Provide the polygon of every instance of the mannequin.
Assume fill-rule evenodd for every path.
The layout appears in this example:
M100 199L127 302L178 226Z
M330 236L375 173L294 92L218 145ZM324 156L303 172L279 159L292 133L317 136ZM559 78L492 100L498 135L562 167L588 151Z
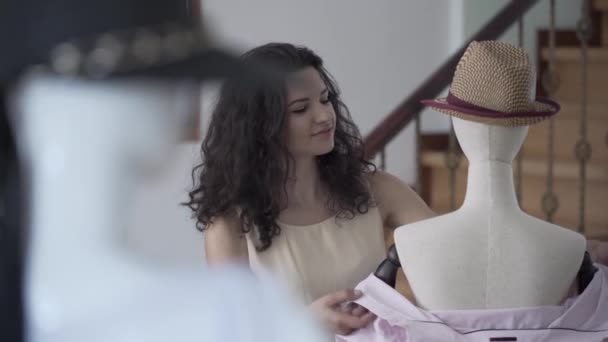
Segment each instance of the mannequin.
M26 77L14 92L13 111L21 148L30 176L31 193L30 230L25 289L29 341L166 341L170 340L191 341L271 341L289 334L302 341L319 340L315 327L268 281L254 279L240 268L204 272L199 268L163 268L145 261L124 249L125 218L134 184L138 176L154 174L167 160L187 121L187 113L194 113L191 100L196 88L184 83L129 80L98 82L60 78L38 73ZM281 331L259 329L260 322L251 318L255 315L276 321Z
M482 309L536 306L558 304L567 295L579 269L586 247L586 241L583 236L571 230L537 219L521 211L517 202L513 184L512 162L523 142L527 132L527 127L504 127L469 121L452 116L456 136L469 162L468 186L464 202L461 208L451 213L398 228L395 232L395 244L402 265L420 306L433 310L456 309Z
M525 50L507 43L496 41L472 41L457 65L448 95L445 99L423 100L424 104L451 116L455 134L469 163L466 195L462 207L451 213L397 228L394 235L397 252L407 278L421 307L434 310L459 309L491 309L553 305L561 303L569 293L581 265L586 249L586 239L574 231L529 216L520 209L514 190L512 162L523 143L530 125L546 120L559 112L559 103L536 97L536 72Z
M337 336L336 341L508 341L598 341L608 337L608 267L592 262L586 251L586 241L582 235L528 215L520 210L514 191L512 162L523 142L529 125L543 121L559 112L559 105L553 101L535 97L535 75L525 51L518 47L498 41L476 42L472 41L459 62L447 97L421 102L451 116L455 133L469 162L468 186L464 204L454 212L399 227L394 233L395 247L399 259L390 256L374 273L356 286L364 295L355 302L377 315L377 319L370 325L348 336ZM405 272L417 302L413 304L391 286L391 270L400 265ZM579 297L571 292L577 286Z

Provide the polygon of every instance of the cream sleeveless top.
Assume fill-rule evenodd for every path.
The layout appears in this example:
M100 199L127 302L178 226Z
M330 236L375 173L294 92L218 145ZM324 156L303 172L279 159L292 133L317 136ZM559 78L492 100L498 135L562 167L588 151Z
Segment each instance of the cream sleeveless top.
M377 207L370 207L367 213L357 215L351 219L338 219L334 216L319 223L311 225L291 225L277 221L282 232L272 240L272 245L266 250L258 252L248 235L247 243L250 267L255 272L259 270L274 273L294 295L298 299L307 304L328 293L354 287L376 269L386 256L386 250L381 216Z

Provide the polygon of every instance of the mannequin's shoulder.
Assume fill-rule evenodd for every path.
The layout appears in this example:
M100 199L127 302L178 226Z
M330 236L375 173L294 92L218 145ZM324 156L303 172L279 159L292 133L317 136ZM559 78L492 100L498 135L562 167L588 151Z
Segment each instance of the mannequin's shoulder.
M459 225L462 220L458 212L451 212L430 217L426 219L398 226L394 232L395 239L399 237L407 237L409 238L414 237L423 238L428 236L432 239L436 238L438 233L442 236L446 236L454 234L460 234L458 229L454 229L454 227ZM474 225L476 220L466 220L466 224Z

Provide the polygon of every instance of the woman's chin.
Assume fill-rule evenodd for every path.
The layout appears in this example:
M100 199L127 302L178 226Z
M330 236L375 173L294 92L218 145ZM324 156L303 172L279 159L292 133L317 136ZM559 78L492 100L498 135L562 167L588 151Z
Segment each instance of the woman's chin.
M334 148L334 144L333 142L322 148L320 148L316 154L318 156L324 155L330 153Z

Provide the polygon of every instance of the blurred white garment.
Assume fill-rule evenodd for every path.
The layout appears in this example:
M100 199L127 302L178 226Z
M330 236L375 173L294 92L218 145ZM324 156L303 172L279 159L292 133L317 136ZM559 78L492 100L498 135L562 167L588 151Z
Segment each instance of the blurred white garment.
M255 277L248 271L233 266L215 270L208 269L200 272L184 271L165 272L162 278L163 282L147 284L133 293L121 293L120 297L114 299L114 310L106 312L93 319L89 316L82 322L75 322L73 327L65 327L56 334L39 336L31 341L58 342L100 342L104 341L123 342L165 342L169 341L216 342L232 341L253 342L282 342L286 341L299 342L322 341L318 328L302 308L295 305L282 289L277 288L271 279L263 277Z
M157 176L173 154L188 114L195 112L190 106L194 89L184 84L169 84L135 80L106 83L66 79L34 74L25 79L15 94L14 109L20 143L29 178L29 231L25 293L27 338L31 342L67 342L246 341L320 341L320 334L304 307L293 304L287 294L277 287L268 275L255 276L245 268L206 269L202 259L199 265L163 266L128 248L126 228L138 180L145 176Z

